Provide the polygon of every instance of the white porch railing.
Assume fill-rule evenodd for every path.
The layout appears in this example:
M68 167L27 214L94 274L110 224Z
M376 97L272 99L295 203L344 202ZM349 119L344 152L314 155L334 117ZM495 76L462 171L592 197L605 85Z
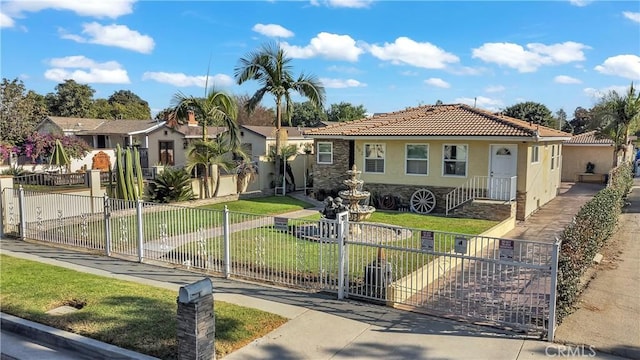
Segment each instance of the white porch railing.
M445 196L446 200L445 210L446 216L452 210L474 199L487 199L508 201L512 201L516 199L517 176L507 177L474 176L463 185L453 190Z

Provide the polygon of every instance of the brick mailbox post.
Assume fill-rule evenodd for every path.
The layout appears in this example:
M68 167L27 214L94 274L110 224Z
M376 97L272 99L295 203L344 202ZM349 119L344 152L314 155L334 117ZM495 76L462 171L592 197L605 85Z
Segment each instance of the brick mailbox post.
M177 327L178 359L183 360L208 360L215 359L215 349L214 345L215 327L214 304L212 292L212 282L208 277L180 288L177 303Z

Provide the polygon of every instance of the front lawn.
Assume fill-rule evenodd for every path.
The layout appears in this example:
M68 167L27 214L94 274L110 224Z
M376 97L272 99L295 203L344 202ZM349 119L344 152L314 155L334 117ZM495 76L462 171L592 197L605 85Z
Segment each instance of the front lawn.
M268 196L270 197L265 197L233 201L200 206L199 208L204 209L223 210L225 205L228 207L229 211L254 214L263 215L274 215L313 207L313 205L289 196Z
M177 359L176 320L176 292L126 281L92 275L72 270L2 255L0 259L0 268L2 275L0 279L0 308L2 312L92 338L118 346L164 359ZM216 300L214 308L216 318L215 349L218 358L238 349L284 324L288 320L277 315ZM44 312L63 305L80 305L85 304L79 311L64 315L49 315Z

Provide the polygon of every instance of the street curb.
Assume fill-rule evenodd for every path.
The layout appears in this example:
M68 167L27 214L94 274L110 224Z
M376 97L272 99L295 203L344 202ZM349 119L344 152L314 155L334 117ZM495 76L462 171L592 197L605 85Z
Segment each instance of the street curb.
M35 341L70 350L92 359L135 360L152 360L157 358L135 352L62 330L45 325L33 322L0 312L0 326L4 329L13 333L27 337Z

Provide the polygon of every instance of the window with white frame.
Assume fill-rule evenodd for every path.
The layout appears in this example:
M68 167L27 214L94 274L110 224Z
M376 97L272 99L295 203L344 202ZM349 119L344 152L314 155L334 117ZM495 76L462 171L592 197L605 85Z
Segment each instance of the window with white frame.
M443 176L466 176L467 170L467 163L468 149L467 145L453 145L445 144L443 148Z
M427 144L406 144L406 174L428 175L428 149L429 149Z
M317 142L317 164L333 164L333 142Z
M532 149L531 163L538 163L539 161L539 147L538 145L534 145L533 144Z
M370 173L384 173L385 159L385 144L364 144L364 163L365 161L364 171Z
M556 166L556 145L552 145L551 150L551 162L550 167L551 165L551 170L554 170Z

